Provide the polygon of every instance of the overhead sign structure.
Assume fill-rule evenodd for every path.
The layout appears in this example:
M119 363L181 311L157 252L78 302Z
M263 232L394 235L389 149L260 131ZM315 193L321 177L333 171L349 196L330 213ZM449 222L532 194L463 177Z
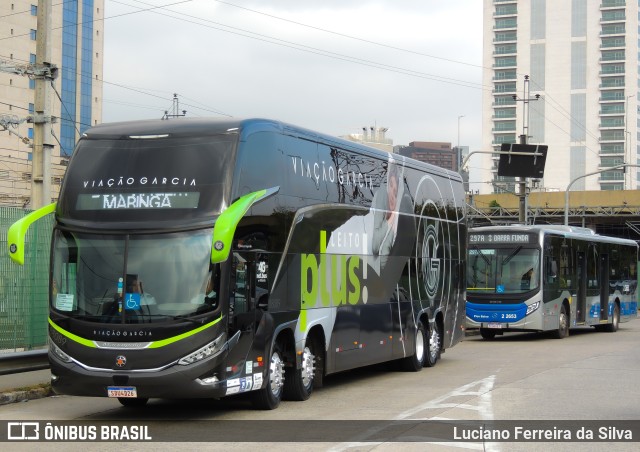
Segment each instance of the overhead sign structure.
M502 143L498 169L498 176L516 177L543 178L548 145L522 144L518 144ZM522 155L528 153L532 155Z

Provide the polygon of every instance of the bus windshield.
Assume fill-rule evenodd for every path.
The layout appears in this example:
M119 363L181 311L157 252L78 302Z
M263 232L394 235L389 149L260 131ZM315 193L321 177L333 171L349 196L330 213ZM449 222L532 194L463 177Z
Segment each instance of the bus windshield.
M156 323L213 311L218 307L219 265L210 265L211 239L212 230L208 228L194 232L158 234L120 235L74 233L58 230L54 231L51 302L52 310L56 313L87 321L114 323Z
M467 272L467 289L470 294L509 294L522 293L537 289L539 284L539 271L540 253L538 249L520 246L488 248L471 246L468 253Z

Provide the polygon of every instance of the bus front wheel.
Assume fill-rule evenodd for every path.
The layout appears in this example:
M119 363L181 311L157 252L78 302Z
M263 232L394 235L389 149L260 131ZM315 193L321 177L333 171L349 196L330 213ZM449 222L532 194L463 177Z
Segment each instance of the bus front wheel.
M563 304L560 311L559 318L559 324L558 328L554 333L554 337L557 339L563 339L569 335L569 317L568 317L565 305Z
M122 406L129 408L141 407L145 405L148 401L148 398L127 398L120 397L118 400Z
M612 323L608 324L604 327L604 331L609 332L615 332L618 330L620 317L620 311L619 307L617 303L614 303L614 306L612 319Z
M483 328L480 329L480 334L482 338L486 340L490 340L494 339L497 333L494 330Z
M263 382L262 388L252 393L252 403L256 409L268 410L272 410L278 407L282 399L284 380L284 363L282 359L282 354L281 349L278 343L274 343L273 347L270 354L269 363L266 377Z

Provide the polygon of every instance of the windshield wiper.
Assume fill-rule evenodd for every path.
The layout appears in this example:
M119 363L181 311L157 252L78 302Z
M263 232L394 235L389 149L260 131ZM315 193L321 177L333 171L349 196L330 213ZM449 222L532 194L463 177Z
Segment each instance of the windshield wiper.
M173 320L186 320L193 323L200 325L204 324L204 319L194 319L185 315L177 315L173 316L165 316Z
M515 255L519 253L519 252L522 248L522 246L518 246L512 253L503 260L502 265L503 266L507 264Z

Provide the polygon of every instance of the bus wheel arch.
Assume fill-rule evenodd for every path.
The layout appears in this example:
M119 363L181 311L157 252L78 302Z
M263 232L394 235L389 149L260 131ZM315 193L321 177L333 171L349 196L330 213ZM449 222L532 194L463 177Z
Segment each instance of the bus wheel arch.
M287 400L302 401L307 400L311 395L313 389L321 387L323 383L325 357L324 359L325 342L323 328L319 325L315 325L307 335L301 355L296 354L294 347L294 355L291 363L287 362L284 388L284 395Z

